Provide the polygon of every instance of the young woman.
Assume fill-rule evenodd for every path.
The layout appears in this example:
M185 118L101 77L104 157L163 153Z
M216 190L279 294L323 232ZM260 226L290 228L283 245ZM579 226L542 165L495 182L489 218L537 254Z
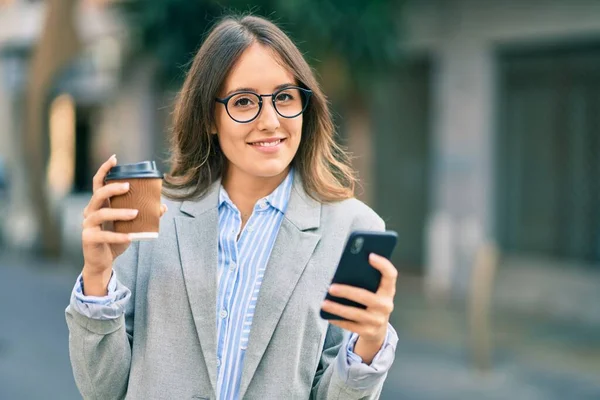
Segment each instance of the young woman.
M388 260L371 254L370 263L383 274L377 294L349 286L329 286L348 234L354 230L384 230L384 222L364 204L353 198L354 178L343 151L334 143L334 129L325 97L298 49L277 26L261 18L249 16L241 18L226 18L215 26L197 53L180 94L174 116L171 171L166 177L159 239L131 244L129 236L101 229L106 222L135 219L136 210L106 208L107 198L127 192L128 188L116 183L104 185L104 176L117 162L114 156L103 164L94 178L94 193L84 212L83 247L85 263L66 312L69 329L70 352L76 383L85 399L377 399L393 358L398 337L388 322L395 292L396 270ZM367 305L366 310L323 301L326 292ZM348 320L331 322L319 318L321 308Z

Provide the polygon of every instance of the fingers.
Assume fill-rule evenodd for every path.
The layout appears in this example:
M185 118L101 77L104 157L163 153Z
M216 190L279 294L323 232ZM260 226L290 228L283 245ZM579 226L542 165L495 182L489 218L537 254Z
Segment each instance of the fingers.
M128 234L111 232L107 231L98 230L93 228L88 228L83 230L82 234L82 238L83 244L97 244L101 243L112 244L126 244L132 242Z
M327 312L338 316L351 321L362 324L375 324L379 322L377 320L378 316L366 310L355 307L343 305L329 300L325 300L322 306L322 310Z
M104 186L104 179L105 177L113 166L117 165L116 155L112 155L107 161L102 164L93 178L93 192L95 192L103 186Z
M124 183L113 183L103 186L96 191L94 193L88 205L84 210L84 217L86 218L92 213L104 207L106 201L111 197L124 194L129 191L129 182Z
M139 210L131 209L113 209L105 207L103 201L100 208L94 211L93 210L102 199L94 199L94 201L89 204L84 211L84 215L83 228L99 226L106 222L117 221L125 221L134 219L139 214ZM160 218L169 210L166 205L162 203L160 210ZM108 188L110 184L105 187Z
M105 222L112 221L125 221L132 220L138 215L139 211L134 209L117 209L103 208L99 210L92 213L84 220L83 224L83 228L89 228L93 227L100 226Z
M329 320L330 325L331 324L339 327L350 332L354 332L359 334L359 336L361 331L362 333L363 328L361 325L351 321L337 320Z
M327 300L323 304L322 309L327 312L338 316L344 318L344 320L329 320L329 323L349 331L357 333L361 337L369 341L380 341L385 335L389 319L389 314L374 311L369 309L365 310L354 307L346 306Z
M370 307L377 305L378 301L377 295L365 289L360 288L352 286L339 284L332 284L329 289L329 293L334 296L347 299L356 302L365 306Z
M382 274L382 278L377 293L373 293L367 290L347 285L334 284L329 288L329 293L334 296L351 300L367 307L364 309L343 305L326 299L322 306L322 310L345 319L344 321L330 320L329 323L349 331L354 332L366 340L379 343L385 335L390 315L394 308L393 300L396 288L397 271L388 259L374 254L369 254L369 263Z
M394 297L396 289L396 282L398 273L396 269L390 261L384 257L371 253L369 256L369 263L376 269L380 272L382 276L380 284L377 293L390 297Z
M168 210L168 208L166 204L161 204L161 212L160 216L162 217Z
M389 315L393 310L394 306L393 301L391 298L373 293L365 289L347 285L334 284L329 288L329 293L334 296L347 299L363 305L367 307L367 309L380 311Z

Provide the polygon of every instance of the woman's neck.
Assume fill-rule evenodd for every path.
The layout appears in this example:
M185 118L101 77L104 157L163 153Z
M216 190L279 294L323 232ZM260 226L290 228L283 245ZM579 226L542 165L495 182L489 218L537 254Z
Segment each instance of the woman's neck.
M289 168L283 171L282 173L272 177L258 177L247 174L236 168L227 168L222 181L222 184L232 202L241 212L244 223L251 214L254 206L259 199L263 198L271 193L281 184L288 174Z

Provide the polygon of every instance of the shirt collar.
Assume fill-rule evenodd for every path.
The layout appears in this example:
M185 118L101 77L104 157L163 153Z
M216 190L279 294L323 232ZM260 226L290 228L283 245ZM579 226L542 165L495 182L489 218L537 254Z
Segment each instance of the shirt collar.
M285 213L288 204L293 183L294 172L291 167L285 179L282 182L272 193L258 201L255 207L255 209L261 210L261 204L266 204L276 209L282 213ZM224 187L221 184L219 194L219 208L225 203L234 209L237 209L231 200Z

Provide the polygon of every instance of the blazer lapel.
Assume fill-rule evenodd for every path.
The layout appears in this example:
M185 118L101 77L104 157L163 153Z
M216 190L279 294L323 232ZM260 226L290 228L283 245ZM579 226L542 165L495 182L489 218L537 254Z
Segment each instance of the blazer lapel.
M216 356L217 341L216 336L216 308L217 286L218 240L218 195L220 182L216 181L209 189L202 199L198 201L184 201L179 211L190 216L179 216L175 218L178 245L185 284L190 306L213 390L216 394L217 375Z
M315 231L319 226L320 220L321 204L308 196L303 189L300 175L295 175L294 180L294 186L291 192L287 210L279 230L265 273L258 299L244 362L240 386L239 399L243 398L274 332L275 328L292 293L315 249L321 237L319 233Z

